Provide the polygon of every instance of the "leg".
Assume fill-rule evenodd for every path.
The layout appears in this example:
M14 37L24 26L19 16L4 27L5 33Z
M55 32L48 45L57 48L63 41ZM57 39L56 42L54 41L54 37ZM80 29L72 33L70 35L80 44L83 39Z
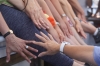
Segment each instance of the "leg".
M1 14L2 12L4 19L5 17L5 20L10 28L11 29L13 30L15 35L20 38L27 40L32 40L41 41L35 37L35 33L38 33L38 35L40 31L44 32L46 34L48 33L44 30L40 29L40 30L37 28L35 26L32 22L31 19L29 19L28 15L27 17L25 13L9 7L7 6L1 5L0 8ZM72 66L73 64L73 60L71 59L67 56L63 54L58 53L58 54L51 56L46 56L42 57L42 59L48 62L54 66ZM39 50L39 53L37 53L31 52L37 55L41 52L44 51L45 51L45 49L39 46L38 46L31 44L29 45L33 47L34 47ZM61 61L62 60L64 61Z

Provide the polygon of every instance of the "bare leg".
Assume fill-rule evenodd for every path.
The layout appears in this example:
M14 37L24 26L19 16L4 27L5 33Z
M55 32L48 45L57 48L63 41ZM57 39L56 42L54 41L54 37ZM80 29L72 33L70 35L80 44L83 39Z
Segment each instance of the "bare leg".
M89 23L87 24L83 22L81 22L81 24L83 28L84 31L89 33L94 34L94 32L95 32L97 28L93 26L93 25Z

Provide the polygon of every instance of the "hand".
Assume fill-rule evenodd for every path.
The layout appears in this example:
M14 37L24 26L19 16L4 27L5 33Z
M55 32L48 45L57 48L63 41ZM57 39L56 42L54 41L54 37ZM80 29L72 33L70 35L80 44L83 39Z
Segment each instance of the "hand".
M79 24L81 23L77 23L75 26L76 30L82 37L86 38L86 36L81 25Z
M77 13L78 18L82 20L83 22L87 23L86 19L84 14Z
M6 42L7 44L6 44L6 54L7 54L7 59L6 59L6 62L9 62L10 61L10 54L11 52L16 52L21 55L22 57L24 57L28 62L31 63L31 60L26 55L28 55L34 58L38 58L36 56L31 53L28 50L34 51L34 52L38 52L39 51L31 47L28 47L27 49L25 47L28 46L26 44L32 43L32 41L26 41L17 37L14 34L11 34L10 35L6 37ZM27 50L28 49L28 50Z
M60 43L64 41L65 39L65 35L64 37L63 33L58 33L60 41Z
M67 31L67 35L69 38L71 34L72 35L74 34L72 33L70 25L68 21L70 20L67 20L67 17L63 17L63 21L64 21L67 28L66 31Z
M67 20L68 19L64 18L63 19L64 22L60 22L59 25L60 23L60 27L63 32L65 36L70 37L71 34L70 33L71 30L70 29L69 24L67 24Z
M38 38L43 42L39 42L33 41L34 44L41 46L47 49L47 51L43 52L38 55L38 57L41 57L47 55L53 55L59 52L60 44L57 43L49 33L48 36L50 37L48 37L43 33L41 31L41 35L43 36L41 36L37 34L36 35L37 39Z
M44 19L42 18L41 13L43 13L41 8L36 6L38 5L35 3L38 3L33 1L35 0L29 0L28 4L25 10L26 14L27 13L34 23L39 29L43 28L44 29L48 29L48 26Z
M62 31L57 24L55 27L56 32L57 31L60 41L60 43L64 41L65 37Z

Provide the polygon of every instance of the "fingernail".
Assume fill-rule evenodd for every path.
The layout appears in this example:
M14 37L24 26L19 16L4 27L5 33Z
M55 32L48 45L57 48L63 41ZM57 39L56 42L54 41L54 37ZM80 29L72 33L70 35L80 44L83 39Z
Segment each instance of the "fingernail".
M38 52L38 51L39 50L35 51Z
M31 63L31 61L28 62Z
M36 32L35 35L38 35Z
M6 60L7 63L10 61Z
M35 60L37 58L35 55Z

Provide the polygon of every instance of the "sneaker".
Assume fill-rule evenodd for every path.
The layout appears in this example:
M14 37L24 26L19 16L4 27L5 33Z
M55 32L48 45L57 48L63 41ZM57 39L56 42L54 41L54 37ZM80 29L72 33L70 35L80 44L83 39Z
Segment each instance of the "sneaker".
M98 32L97 35L93 36L96 43L99 43L100 41L100 28L98 28Z

